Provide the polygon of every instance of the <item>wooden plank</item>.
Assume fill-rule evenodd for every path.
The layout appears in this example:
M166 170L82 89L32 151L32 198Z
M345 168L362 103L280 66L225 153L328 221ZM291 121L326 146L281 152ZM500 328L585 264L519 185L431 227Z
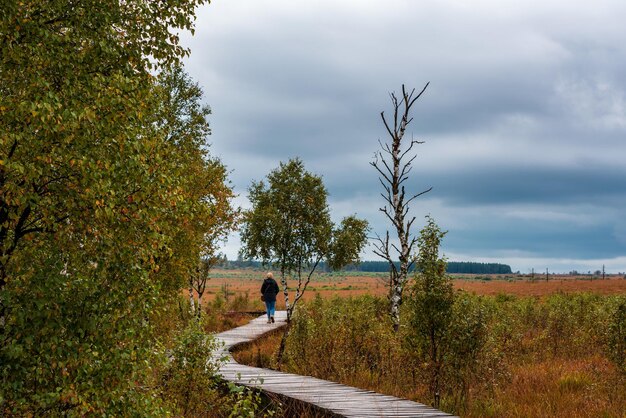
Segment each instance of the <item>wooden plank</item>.
M451 417L451 415L416 402L315 378L242 365L237 363L232 357L230 350L237 345L253 341L268 333L276 330L286 325L286 311L277 311L275 317L276 323L267 324L265 314L253 320L248 324L216 335L216 339L223 345L213 354L213 358L226 357L226 363L221 366L219 372L224 379L240 385L256 388L277 395L284 396L314 405L337 416L352 417L393 417L397 418L410 417Z

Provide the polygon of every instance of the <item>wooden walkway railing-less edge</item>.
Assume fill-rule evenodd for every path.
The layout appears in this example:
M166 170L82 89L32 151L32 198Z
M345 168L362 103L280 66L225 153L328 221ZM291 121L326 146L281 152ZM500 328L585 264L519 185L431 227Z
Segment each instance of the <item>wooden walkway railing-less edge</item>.
M266 315L253 320L248 324L216 335L216 339L224 344L214 355L216 358L223 357L227 359L218 372L226 380L238 384L259 389L265 392L298 400L315 406L337 416L365 418L370 417L451 417L451 415L419 403L315 378L242 365L236 362L230 353L234 346L252 341L271 331L286 325L286 311L278 311L275 316L276 322L268 325Z

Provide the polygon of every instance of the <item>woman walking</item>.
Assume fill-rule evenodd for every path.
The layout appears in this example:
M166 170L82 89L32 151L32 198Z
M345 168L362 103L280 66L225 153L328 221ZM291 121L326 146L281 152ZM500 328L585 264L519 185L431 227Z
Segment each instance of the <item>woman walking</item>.
M279 292L279 288L277 282L275 281L271 272L268 272L264 281L261 288L262 300L265 302L268 319L267 323L271 323L275 322L274 317L275 313L276 297Z

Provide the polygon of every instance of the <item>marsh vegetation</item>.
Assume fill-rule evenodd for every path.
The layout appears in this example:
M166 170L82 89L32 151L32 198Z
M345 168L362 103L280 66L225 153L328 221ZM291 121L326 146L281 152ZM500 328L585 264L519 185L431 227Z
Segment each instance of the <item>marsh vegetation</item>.
M624 373L624 309L626 298L622 295L600 295L591 293L555 294L544 297L504 295L484 296L458 291L452 310L463 315L455 315L441 341L442 356L440 365L441 409L468 417L579 416L621 417L626 407L626 377ZM326 379L427 403L433 403L429 386L433 365L428 352L423 350L427 343L411 325L415 314L405 303L402 314L408 319L397 334L393 332L386 310L386 300L381 297L366 295L354 297L314 298L297 309L287 345L282 370ZM238 361L265 367L275 367L274 356L280 336L275 336L251 345L247 350L236 354Z

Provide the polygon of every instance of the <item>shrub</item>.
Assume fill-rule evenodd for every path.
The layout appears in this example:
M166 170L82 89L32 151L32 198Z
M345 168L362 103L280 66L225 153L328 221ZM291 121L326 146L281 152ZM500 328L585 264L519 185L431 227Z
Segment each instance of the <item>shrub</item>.
M452 318L447 335L448 352L444 359L445 375L448 387L448 393L453 396L455 410L465 406L469 395L470 388L479 378L488 383L492 380L491 371L496 370L499 357L494 353L485 351L488 341L488 311L481 298L470 295L465 292L457 292L453 307Z
M428 319L425 314L428 305L423 303L421 298L411 298L409 305L412 311L411 325L406 331L406 337L412 349L409 353L415 363L422 365L423 378L430 379L430 396L434 398L433 378L438 380L439 395L442 405L449 411L457 412L466 407L471 388L479 385L488 389L494 385L501 374L501 361L500 340L489 331L493 328L492 319L493 309L480 297L460 291L455 293L445 323L439 322L440 328L428 328L421 324Z
M601 355L604 348L609 358L624 372L626 298L585 294L560 294L543 299L535 297L478 296L458 291L453 294L453 301L438 350L442 351L440 374L442 410L464 416L500 416L517 407L523 416L535 416L538 410L526 404L550 397L561 409L572 394L582 390L588 398L593 392L593 404L581 399L577 404L594 411L593 415L619 416L612 413L622 409L624 399L617 387L623 384L620 376ZM300 306L293 318L291 331L287 341L285 371L309 375L424 402L432 395L428 385L431 375L427 333L419 333L416 310L425 309L410 298L405 299L402 314L405 321L398 334L391 331L386 299L367 296L346 299L323 299L319 297ZM540 381L542 394L537 394L532 385ZM552 344L556 345L556 355L552 350Z
M602 341L604 337L603 333L608 325L609 313L607 309L607 299L600 296L586 293L569 295L561 294L552 295L545 301L545 307L547 312L544 338L551 350L552 355L580 356L588 353Z
M610 318L607 335L607 352L608 356L614 363L620 371L621 373L626 374L626 298L622 298L618 302Z
M193 416L202 415L219 403L218 384L220 380L217 374L220 362L212 359L212 354L217 348L217 344L213 337L204 333L201 321L191 320L183 331L176 337L174 346L159 379L164 397L181 416Z
M314 375L323 379L355 382L364 381L379 380L382 374L397 367L390 365L394 362L393 350L400 347L394 343L385 300L370 296L362 296L355 298L336 298L325 300L319 297L301 306L294 315L284 354L284 363L286 368L300 374Z
M269 401L264 399L259 391L243 386L228 382L229 398L229 404L230 412L228 415L229 418L263 418L276 416L278 411L270 407Z

